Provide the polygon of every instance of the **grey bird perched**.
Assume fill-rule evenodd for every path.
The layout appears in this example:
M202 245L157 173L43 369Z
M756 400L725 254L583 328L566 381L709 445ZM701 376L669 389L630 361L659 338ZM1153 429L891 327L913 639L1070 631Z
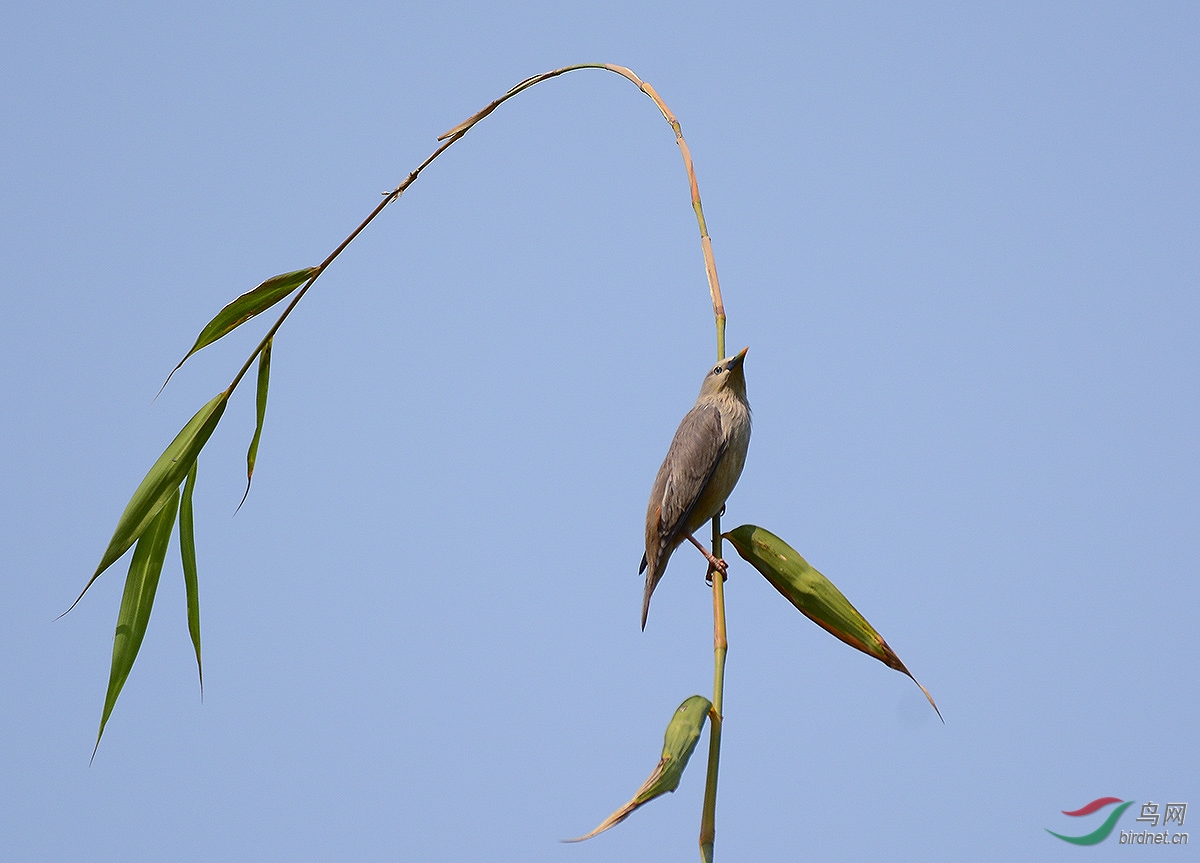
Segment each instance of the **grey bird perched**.
M706 374L697 402L682 420L654 482L647 511L645 532L646 546L639 573L646 572L642 620L644 630L652 593L662 577L672 552L685 540L690 540L700 548L715 569L724 573L725 563L716 559L691 535L719 512L738 481L744 465L751 431L751 413L746 394L743 364L748 347L735 356L723 359Z

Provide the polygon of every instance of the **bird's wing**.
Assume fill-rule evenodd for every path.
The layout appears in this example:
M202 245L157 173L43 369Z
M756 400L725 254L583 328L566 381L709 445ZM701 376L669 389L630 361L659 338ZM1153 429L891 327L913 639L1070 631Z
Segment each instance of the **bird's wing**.
M691 409L681 422L669 449L666 462L673 466L667 478L660 503L660 537L665 547L671 548L679 538L702 494L710 481L724 450L720 413L716 407L709 405L697 405Z

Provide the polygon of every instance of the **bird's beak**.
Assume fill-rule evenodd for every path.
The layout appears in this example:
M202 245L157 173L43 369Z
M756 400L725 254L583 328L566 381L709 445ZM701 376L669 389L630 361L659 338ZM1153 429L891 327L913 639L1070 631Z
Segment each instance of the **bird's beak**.
M734 362L730 365L730 369L740 367L743 363L746 355L748 351L748 347L744 347L738 354L733 357Z

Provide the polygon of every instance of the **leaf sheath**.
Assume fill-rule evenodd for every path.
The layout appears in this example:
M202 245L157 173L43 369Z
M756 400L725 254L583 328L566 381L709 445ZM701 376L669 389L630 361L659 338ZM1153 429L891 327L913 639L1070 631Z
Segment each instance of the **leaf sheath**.
M706 719L712 708L712 703L702 696L694 695L684 701L674 713L664 736L664 744L659 762L632 799L614 812L592 831L583 836L563 841L570 842L580 842L591 838L621 822L644 804L666 793L675 791L699 739Z
M829 579L814 568L788 544L768 530L752 525L742 525L724 534L742 557L750 563L786 598L804 615L842 641L908 676L917 684L940 717L940 712L929 693L915 678L882 637Z

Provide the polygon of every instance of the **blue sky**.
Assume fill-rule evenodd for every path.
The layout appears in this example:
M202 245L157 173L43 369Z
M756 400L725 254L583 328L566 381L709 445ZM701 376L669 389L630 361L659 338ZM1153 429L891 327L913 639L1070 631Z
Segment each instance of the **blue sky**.
M543 84L501 108L440 159L323 277L279 336L254 489L236 517L254 408L249 386L239 391L200 462L196 504L206 688L199 700L176 550L171 550L143 649L91 766L125 564L108 571L70 615L56 621L91 573L134 486L180 426L232 376L265 327L252 324L190 360L155 402L160 382L220 306L270 275L318 263L458 123L526 76L577 61L619 62L651 82L676 113L693 152L729 316L729 349L745 346L755 437L724 523L757 523L784 537L845 592L938 700L943 726L908 679L839 643L801 617L745 562L733 560L727 590L730 643L716 852L722 860L1057 859L1080 853L1044 832L1086 833L1064 810L1100 797L1200 804L1200 707L1196 684L1200 219L1200 11L1192 4L523 4L346 4L10 4L0 11L0 248L6 268L0 329L3 567L0 847L10 860L441 860L561 861L694 859L704 772L694 763L677 791L584 845L564 846L630 797L656 761L666 720L687 695L711 693L711 617L701 558L681 549L640 632L642 516L653 475L716 350L698 238L674 137L650 101L616 75L584 71ZM1100 860L1126 852L1112 839L1085 852Z

